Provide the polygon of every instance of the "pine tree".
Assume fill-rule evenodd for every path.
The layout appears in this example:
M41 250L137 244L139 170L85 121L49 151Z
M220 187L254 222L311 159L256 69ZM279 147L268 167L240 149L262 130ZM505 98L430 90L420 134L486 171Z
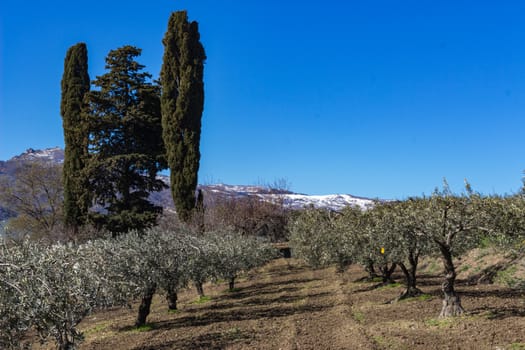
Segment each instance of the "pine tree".
M90 88L90 81L88 73L88 67L87 48L85 43L79 43L69 48L67 52L64 64L64 71L61 83L62 92L61 101L61 114L63 122L65 152L63 170L64 202L63 206L64 220L67 227L76 231L81 224L85 221L88 208L86 185L82 175L87 154L87 137L86 122L84 113L84 97Z
M144 67L134 59L141 54L141 49L131 46L124 47L110 51L106 59L107 74L97 77L93 83L97 89L89 92L89 117L90 121L89 146L90 157L88 167L90 186L96 204L105 210L91 213L91 217L97 226L102 226L115 233L125 232L131 229L142 229L154 224L162 208L154 205L148 199L149 193L163 189L165 184L156 177L158 171L165 168L160 109L160 87L151 82L151 75L143 71Z
M163 41L165 48L161 72L162 94L161 98L163 137L166 149L167 160L170 171L171 190L174 202L179 218L186 222L190 220L195 204L195 193L197 185L200 156L200 145L201 123L204 101L204 87L203 78L204 62L206 58L205 52L200 40L197 21L188 22L186 11L179 11L171 14L168 24L168 28Z

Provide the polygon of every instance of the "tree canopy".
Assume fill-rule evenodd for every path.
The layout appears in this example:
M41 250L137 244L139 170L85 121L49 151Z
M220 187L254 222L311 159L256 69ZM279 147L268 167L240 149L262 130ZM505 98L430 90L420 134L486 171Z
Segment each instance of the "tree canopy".
M205 52L200 40L197 21L188 22L186 11L179 11L171 14L168 24L168 28L163 41L165 48L161 72L162 94L161 98L163 137L166 149L167 160L170 170L171 192L178 215L182 222L186 222L190 220L195 204L195 193L197 185L200 156L201 119L204 105L204 87L203 78L204 62L206 58Z
M64 71L61 83L62 90L61 103L61 112L63 125L65 149L63 169L64 203L63 201L64 220L66 226L75 230L85 222L89 204L85 178L82 173L84 169L87 156L88 144L88 134L84 98L90 89L90 79L88 73L88 67L87 48L85 43L77 43L67 51L64 63Z
M110 51L106 59L106 68L108 72L96 78L93 82L95 89L88 94L89 110L89 161L86 171L94 201L101 209L92 212L91 216L95 223L113 232L124 232L130 229L140 229L153 225L162 208L154 205L148 200L149 192L158 191L166 186L156 175L164 166L164 148L162 138L160 108L160 87L152 82L150 74L143 71L144 67L134 59L141 54L141 49L131 46L125 46L118 49Z

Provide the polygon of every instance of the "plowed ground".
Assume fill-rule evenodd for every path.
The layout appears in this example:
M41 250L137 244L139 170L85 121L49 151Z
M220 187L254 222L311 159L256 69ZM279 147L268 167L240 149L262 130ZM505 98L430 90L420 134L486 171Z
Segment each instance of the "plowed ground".
M420 275L419 286L427 296L389 304L404 288L400 285L376 288L377 283L356 281L365 276L360 266L353 266L343 274L337 274L333 268L314 271L295 259L279 259L256 271L250 273L239 281L235 292L226 292L226 283L205 285L205 290L212 300L197 304L194 290L183 291L179 297L180 311L170 314L162 296L156 296L147 328L140 330L132 328L136 313L136 305L131 309L121 309L99 312L86 319L80 326L86 337L81 349L102 350L137 349L317 349L525 349L525 297L524 293L492 285L467 285L459 282L458 289L468 316L450 319L437 319L441 305L440 276Z

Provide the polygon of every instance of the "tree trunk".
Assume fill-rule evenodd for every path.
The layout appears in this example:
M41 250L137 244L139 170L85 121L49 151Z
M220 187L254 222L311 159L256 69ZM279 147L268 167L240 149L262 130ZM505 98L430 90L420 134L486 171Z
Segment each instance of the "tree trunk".
M460 315L464 313L464 310L461 304L460 298L456 293L454 289L454 285L456 277L455 269L452 258L452 254L449 246L445 244L438 243L442 254L442 260L444 265L445 273L445 280L442 285L442 290L444 294L443 306L441 312L439 316L441 318Z
M205 295L204 293L203 286L202 282L198 281L196 283L195 281L195 286L198 293L199 297L204 297Z
M59 334L55 336L55 338L57 342L57 349L60 350L70 350L75 349L75 345L73 341L70 341L70 340L66 331L64 330L63 332L59 332Z
M74 343L67 341L63 343L58 345L58 349L61 350L70 350L75 349Z
M59 349L62 350L71 350L75 349L75 344L71 342L67 341L66 343L62 344L59 345Z
M135 324L136 327L140 327L145 325L146 323L147 316L149 316L152 299L156 290L156 286L154 285L147 289L142 298L141 303L138 309L138 315Z
M395 270L397 266L397 264L396 263L392 263L392 264L389 268L388 263L379 266L379 269L381 273L382 281L383 284L389 284L394 282L391 276Z
M229 281L229 291L233 291L235 286L235 277L231 277Z
M369 280L373 280L374 278L378 277L376 272L375 271L372 259L368 260L365 266L365 270L366 270L369 276L368 277Z
M169 288L169 289L167 292L166 299L168 303L168 309L171 310L177 310L177 304L178 296L176 291L175 288Z
M409 270L403 263L398 263L405 277L405 281L406 287L405 291L403 291L399 297L394 300L398 301L406 298L413 297L423 294L423 293L416 285L416 271L417 265L411 265Z

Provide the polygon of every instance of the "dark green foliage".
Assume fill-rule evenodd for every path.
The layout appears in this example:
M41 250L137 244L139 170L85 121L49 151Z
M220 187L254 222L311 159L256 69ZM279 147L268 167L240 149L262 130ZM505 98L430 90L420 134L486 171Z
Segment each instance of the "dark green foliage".
M88 207L85 179L81 174L84 169L88 146L84 98L85 94L89 92L90 84L88 69L87 46L83 43L78 43L70 48L67 52L64 64L64 71L61 84L62 91L61 102L61 112L63 123L65 147L65 153L63 169L64 201L64 218L66 226L75 230L85 221Z
M167 31L163 40L165 48L161 73L162 93L161 98L163 137L166 148L167 159L170 170L172 195L179 219L186 222L190 220L195 204L195 194L200 157L201 116L203 111L204 97L203 70L206 57L204 49L200 41L197 22L188 22L186 10L172 13L169 20Z
M153 225L162 209L148 202L149 192L161 190L164 186L163 182L156 178L157 172L164 167L164 149L162 138L160 107L160 87L151 83L151 75L143 71L144 66L135 61L135 57L140 56L141 50L130 45L109 52L106 61L107 73L97 77L93 84L99 89L89 92L89 119L90 123L89 144L90 158L86 173L90 182L90 188L96 204L104 208L91 215L96 225L102 226L115 233L127 231L131 229L140 229Z

